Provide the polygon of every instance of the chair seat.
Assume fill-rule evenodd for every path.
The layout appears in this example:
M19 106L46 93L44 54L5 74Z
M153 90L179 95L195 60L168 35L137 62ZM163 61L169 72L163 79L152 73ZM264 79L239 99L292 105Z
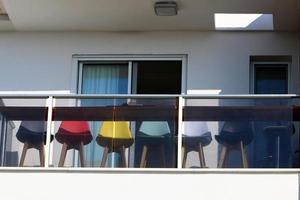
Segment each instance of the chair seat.
M150 146L159 146L166 143L167 142L173 139L170 134L161 135L157 136L148 135L143 133L140 133L136 138L136 143L144 145L144 144Z
M244 145L248 145L252 141L253 137L253 135L246 132L231 132L223 131L219 134L221 135L216 135L215 138L217 141L219 143L224 145L225 144L234 146L240 143L241 142L243 142Z
M119 151L124 145L124 148L128 148L129 147L134 143L134 139L132 138L125 138L127 139L119 138L110 138L101 136L97 136L96 140L97 144L103 147L107 147L109 148L109 152L119 152Z
M27 142L31 144L31 145L35 145L39 144L43 142L45 145L46 141L46 132L34 132L25 128L25 127L20 126L20 127L16 135L17 139L21 142L23 143ZM50 138L50 139L52 143L53 138L54 138L52 134Z
M288 134L290 130L291 133L292 131L292 129L286 126L270 126L265 128L264 129L264 133L266 136L273 137L277 137L283 134Z
M207 132L199 136L189 136L183 135L182 139L182 143L184 147L185 147L187 151L199 151L199 143L203 144L202 145L202 146L206 146L210 144L212 140L211 132Z
M75 133L69 132L63 129L59 129L58 133L55 136L56 140L60 143L66 143L70 146L75 146L83 142L84 145L89 144L92 140L93 138L90 132L90 131L79 133L73 134Z

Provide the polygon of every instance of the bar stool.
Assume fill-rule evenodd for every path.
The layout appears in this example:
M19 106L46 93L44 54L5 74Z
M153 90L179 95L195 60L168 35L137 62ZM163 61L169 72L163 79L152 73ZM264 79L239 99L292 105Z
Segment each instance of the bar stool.
M292 153L291 144L291 138L293 131L294 128L292 126L282 125L278 125L276 126L269 126L264 128L263 132L266 139L266 147L267 157L270 158L269 166L267 167L276 167L280 168L287 167L285 168L290 167L291 163L291 157Z
M140 164L140 168L145 168L147 165L147 160L148 152L157 147L159 148L161 154L161 158L164 168L166 165L165 156L164 141L169 137L171 132L167 121L143 121L141 125L139 131L141 133L139 136L139 142L143 145L141 160Z
M60 157L59 163L58 167L63 167L64 165L65 160L67 152L70 149L75 149L79 151L80 160L81 164L81 168L85 166L84 151L84 145L85 145L89 144L92 140L92 136L90 130L89 125L87 121L62 121L58 131L55 136L56 140L60 143L63 144Z
M133 144L134 140L132 136L132 134L129 128L129 122L123 121L105 121L100 128L96 140L98 144L99 145L105 148L104 149L104 150L101 162L100 167L105 167L107 160L109 152L110 153L114 152L120 154L121 160L121 166L123 167L127 167L126 161L125 148L128 148Z
M198 152L200 164L201 169L206 167L204 152L203 147L204 147L210 144L212 140L211 132L208 131L207 123L205 122L184 122L184 132L182 136L182 167L185 168L186 166L187 155L189 152L194 151Z
M251 143L253 139L253 126L251 122L225 122L223 127L219 135L216 135L215 137L218 143L222 144L222 148L220 158L218 164L218 168L223 168L228 155L230 151L234 149L238 149L240 152L242 163L243 168L248 168L248 162L245 150L245 146Z
M40 161L40 166L43 167L45 163L45 155L44 145L46 142L46 122L44 121L22 121L16 135L17 138L20 142L24 143L22 152L19 165L20 167L24 166L25 157L26 157L27 150L33 148L38 150L39 151ZM51 141L53 140L53 136L51 136Z

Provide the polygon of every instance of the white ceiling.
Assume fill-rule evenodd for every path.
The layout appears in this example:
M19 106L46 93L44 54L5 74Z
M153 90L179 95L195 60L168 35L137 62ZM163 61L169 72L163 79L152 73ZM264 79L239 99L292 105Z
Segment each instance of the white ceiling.
M262 13L274 15L274 24L275 30L284 31L293 31L298 30L298 0L177 0L179 7L179 11L177 16L169 17L160 17L155 15L153 8L154 0L2 0L5 8L15 29L19 31L70 31L74 30L83 31L142 31L165 30L214 30L214 13ZM0 21L0 30L3 30L3 28Z

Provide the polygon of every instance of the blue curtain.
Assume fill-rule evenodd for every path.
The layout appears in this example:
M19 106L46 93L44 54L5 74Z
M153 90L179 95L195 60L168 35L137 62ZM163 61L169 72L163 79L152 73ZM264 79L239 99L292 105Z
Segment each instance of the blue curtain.
M112 64L92 64L83 66L81 94L127 94L128 86L128 64L118 64L120 65ZM98 135L98 131L101 125L101 122L90 122L90 126L93 136L94 140L90 144L85 147L85 154L86 162L87 166L94 167L99 167L103 152L103 148L98 145L95 141L95 139ZM123 102L119 100L117 101L113 99L86 99L81 101L81 106L105 106L119 104ZM114 166L116 159L110 157L108 161L108 166Z

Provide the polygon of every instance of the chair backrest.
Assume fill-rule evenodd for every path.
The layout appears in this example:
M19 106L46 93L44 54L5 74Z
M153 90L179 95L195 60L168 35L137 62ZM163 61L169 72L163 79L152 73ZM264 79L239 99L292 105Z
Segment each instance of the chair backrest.
M238 121L240 122L234 121L226 121L223 126L221 133L223 132L227 132L241 134L253 134L253 126L251 122L246 122Z
M104 137L115 139L131 139L132 137L131 130L130 132L129 126L129 122L123 121L104 121L102 124L102 125L99 130L98 135Z
M206 122L190 121L188 122L183 122L184 129L183 134L185 136L189 136L194 137L198 136L198 137L203 135L208 132L208 126Z
M220 133L220 135L226 135L227 138L233 137L234 134L238 135L239 139L246 145L250 143L253 139L254 136L253 131L253 123L248 121L247 122L239 121L229 121L225 122L223 127Z
M167 121L143 121L141 125L139 131L147 135L152 136L161 136L166 135L171 133L169 126Z
M42 133L41 134L46 132L46 122L44 121L22 121L20 125L20 127L22 127L30 131L38 133Z
M63 129L64 131L64 133L73 134L71 135L82 134L90 134L90 130L89 125L87 121L62 121L59 129Z

